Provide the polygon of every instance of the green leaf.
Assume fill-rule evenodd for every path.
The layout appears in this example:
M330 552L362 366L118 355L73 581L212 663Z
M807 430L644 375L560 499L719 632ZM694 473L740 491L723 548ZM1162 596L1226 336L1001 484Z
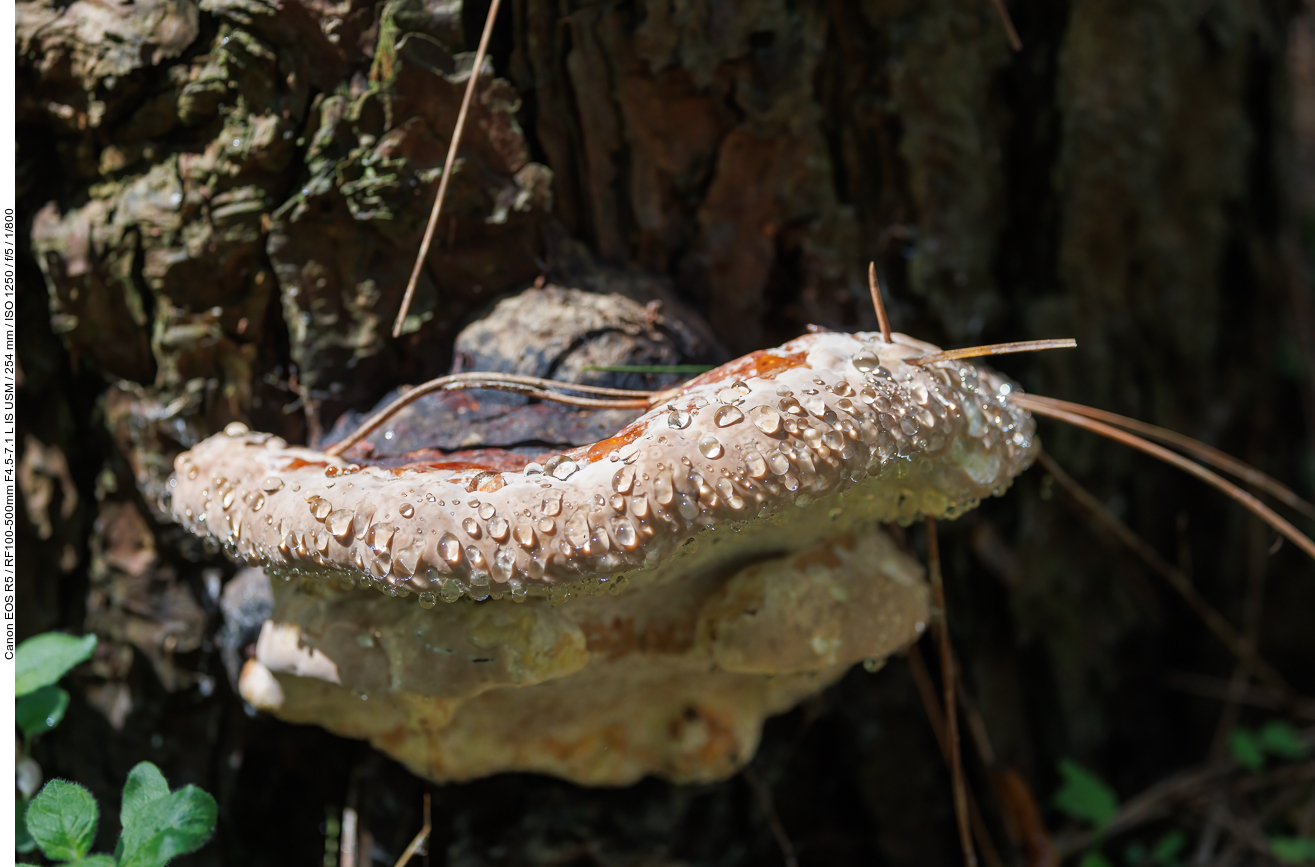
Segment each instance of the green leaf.
M48 782L29 804L26 816L27 830L43 853L52 860L71 861L82 858L87 854L94 839L98 818L98 808L94 798L88 790L74 783L56 779Z
M16 696L23 696L36 690L55 683L74 666L90 657L97 643L95 634L78 637L52 632L35 636L22 642L15 650L15 674Z
M69 702L69 694L59 686L47 685L17 699L15 709L15 722L26 737L32 737L43 733L57 726L64 716Z
M1269 847L1272 854L1280 863L1298 865L1315 863L1315 838L1299 837L1274 837L1269 839Z
M213 797L197 787L189 785L167 796L150 801L134 813L133 827L125 827L119 867L162 867L172 858L195 851L205 844L213 832L217 818L217 805Z
M1154 864L1169 865L1175 863L1177 857L1186 845L1187 839L1184 833L1177 830L1166 832L1157 842L1151 850L1151 859Z
M66 865L66 867L116 867L116 861L112 856L103 854L94 854L87 857L76 862Z
M142 761L130 771L123 790L120 820L123 831L116 847L115 856L121 858L125 850L137 851L142 843L141 834L149 832L146 810L150 804L170 795L168 785L161 771L153 763Z
M1079 863L1079 867L1114 867L1111 863L1103 854L1094 850L1087 853Z
M1285 720L1272 720L1263 726L1259 733L1259 742L1265 752L1290 760L1299 760L1307 756L1308 748L1295 727Z
M1119 802L1114 790L1094 773L1070 759L1062 759L1058 765L1063 782L1054 799L1055 806L1066 815L1075 820L1089 823L1099 829L1108 824L1116 815Z
M15 843L17 852L22 853L32 852L36 848L36 843L28 832L25 819L28 806L28 802L20 796L15 800L16 808Z
M1257 772L1263 768L1265 761L1260 742L1254 733L1244 728L1237 728L1229 736L1229 748L1235 761L1246 769Z

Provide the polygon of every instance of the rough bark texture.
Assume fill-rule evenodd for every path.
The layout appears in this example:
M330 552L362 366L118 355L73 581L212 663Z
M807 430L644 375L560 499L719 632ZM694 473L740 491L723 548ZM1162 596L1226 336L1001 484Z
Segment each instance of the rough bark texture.
M200 783L221 800L219 838L188 864L281 864L317 862L343 805L359 808L374 863L391 864L419 825L420 783L359 744L245 714L224 671L247 633L221 617L220 592L236 569L169 525L158 502L173 454L234 419L306 443L396 388L451 370L457 332L542 276L561 287L654 302L683 326L621 346L538 343L549 372L598 362L711 361L786 340L807 327L874 328L864 271L876 259L897 329L945 345L1074 335L1079 350L999 362L1028 389L1141 417L1235 452L1310 495L1315 487L1315 12L1296 3L1013 0L1024 49L1012 54L988 0L829 2L509 1L498 24L437 236L401 340L388 337L441 167L487 4L454 0L156 0L121 3L19 2L20 363L20 632L96 630L103 645L76 679L69 719L36 747L44 772L88 783L107 809L136 760L157 760L173 783ZM1018 770L1043 803L1056 786L1055 761L1070 755L1098 769L1125 797L1209 753L1220 706L1165 688L1174 670L1228 678L1232 662L1183 604L1035 471L1009 495L941 531L956 644L1001 765ZM956 859L948 784L904 661L873 676L856 670L819 701L773 721L749 775L706 788L644 783L618 793L582 790L544 778L504 777L436 791L431 864L759 864L780 860L775 823L807 864L950 864ZM1188 565L1199 590L1235 622L1256 630L1262 651L1302 692L1313 693L1315 570L1214 495L1115 447L1042 425L1049 451L1155 547ZM522 364L503 347L479 365ZM996 806L987 818L1008 851Z

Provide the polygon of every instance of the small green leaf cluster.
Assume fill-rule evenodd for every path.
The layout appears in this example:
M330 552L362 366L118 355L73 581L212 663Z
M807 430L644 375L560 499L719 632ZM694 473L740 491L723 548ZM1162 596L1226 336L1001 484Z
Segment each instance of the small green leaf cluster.
M98 643L95 635L78 637L57 633L45 633L23 641L15 650L16 724L28 740L53 728L61 722L69 702L69 693L54 684L74 667L89 658Z
M91 793L78 784L62 780L50 780L32 800L27 809L25 825L28 834L46 858L75 867L162 867L175 857L198 850L211 837L217 820L217 804L212 796L191 784L171 793L162 772L151 762L141 762L131 770L124 788L120 816L122 831L113 855L89 854L99 820L99 808Z
M1285 720L1275 719L1266 723L1258 730L1239 727L1232 731L1229 738L1229 746L1233 759L1243 767L1253 772L1258 772L1264 768L1268 756L1286 760L1301 760L1307 756L1309 749L1294 726Z

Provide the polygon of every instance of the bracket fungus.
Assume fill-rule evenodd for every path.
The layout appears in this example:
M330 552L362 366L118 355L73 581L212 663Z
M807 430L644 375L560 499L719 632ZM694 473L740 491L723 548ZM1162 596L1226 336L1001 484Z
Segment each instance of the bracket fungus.
M878 524L957 515L1005 488L1037 455L1033 418L1009 399L1014 387L1006 379L957 359L920 363L938 348L905 336L822 332L743 357L651 399L645 414L606 440L537 459L485 450L478 461L425 462L386 468L356 464L337 452L299 448L236 424L178 457L170 484L175 519L271 577L276 603L239 684L246 700L287 720L316 723L343 735L365 738L431 780L462 780L508 770L545 772L587 784L625 784L649 773L684 782L726 777L752 758L763 720L837 680L856 661L878 662L918 638L930 612L921 566L897 550Z

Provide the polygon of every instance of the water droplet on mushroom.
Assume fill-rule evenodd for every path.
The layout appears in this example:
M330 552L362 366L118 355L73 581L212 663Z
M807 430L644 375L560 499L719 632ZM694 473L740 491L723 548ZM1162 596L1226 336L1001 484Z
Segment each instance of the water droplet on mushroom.
M387 551L389 548L396 529L392 524L384 523L377 523L370 526L366 534L365 542L376 553Z
M871 352L866 350L862 350L854 355L850 361L859 372L866 373L873 371L879 366L880 362L877 356Z
M746 395L751 392L751 388L748 384L741 380L738 380L731 384L731 388L735 389L742 395Z
M635 477L635 469L631 466L626 466L618 470L613 477L612 484L613 490L620 494L627 494L632 490Z
M744 455L746 470L751 477L758 479L765 477L768 470L766 461L760 453L754 450L749 450Z
M540 475L544 473L544 466L536 462L530 462L524 467L524 472L527 476Z
M553 492L544 496L541 505L541 511L544 516L556 516L560 514L562 507L562 492Z
M483 553L477 546L470 545L465 548L465 554L471 565L472 569L482 570L486 568L486 560ZM472 573L472 582L476 579Z
M254 512L258 512L265 506L266 498L263 493L257 492L251 500L251 510Z
M636 517L642 519L646 517L649 513L649 505L647 495L637 495L631 501L631 512Z
M778 403L779 409L783 412L793 415L804 415L804 409L796 398L791 396L784 398Z
M580 510L567 521L564 530L566 537L575 548L582 548L589 542L590 532L586 514Z
M489 503L483 503L478 510L478 514L480 518L487 521L492 518L496 513L495 507Z
M462 527L466 534L472 538L477 539L481 536L482 531L477 521L473 518L467 517L462 522Z
M437 596L431 592L426 591L420 593L417 598L418 604L425 609L430 609L434 608L437 602Z
M814 415L820 417L826 412L827 408L825 401L819 396L812 396L805 399L805 408Z
M842 379L832 387L832 391L837 395L843 397L851 397L855 395L855 390L851 384L846 380Z
M565 459L552 470L552 476L557 479L563 481L571 477L580 468L573 460Z
M275 493L284 487L284 482L280 478L273 476L268 476L261 483L262 490L268 493Z
M315 549L322 553L327 551L329 543L329 535L321 528L316 527L310 534L311 542Z
M514 575L516 558L514 549L507 547L500 547L495 555L492 573L495 579L500 582L505 583Z
M324 525L333 536L342 539L350 535L353 516L351 510L341 509L328 514Z
M497 541L501 542L506 540L509 534L510 528L509 524L503 517L495 517L488 525L488 531L490 536Z
M415 510L413 506L409 503L404 503L399 508L399 514L404 518L409 518L413 517Z
M744 419L744 414L738 407L730 405L719 407L714 416L714 422L719 427L726 427L738 423Z
M779 413L770 407L763 406L753 408L750 413L754 424L762 432L769 435L774 435L779 431L782 425L782 419Z
M656 501L663 506L670 505L674 497L674 491L670 471L664 469L657 472L654 481L654 492Z
M683 429L689 426L691 421L691 417L689 413L680 409L672 409L668 416L667 421L669 427L673 429Z
M928 403L930 395L928 390L925 385L915 382L909 386L909 391L915 402L921 406L925 406Z
M441 557L450 564L455 565L461 561L462 552L460 543L456 537L450 533L445 533L441 538L438 544L438 551Z
M522 548L529 550L533 548L535 544L535 538L533 529L528 522L518 522L512 531L513 537Z
M834 430L826 433L822 436L822 443L831 449L838 451L842 449L845 445L843 435L838 431Z
M699 450L703 456L709 459L715 459L720 457L724 451L721 442L713 436L709 434L701 438L698 444Z
M628 550L632 550L638 545L638 535L633 526L628 520L622 519L614 526L614 535L618 544L622 547Z
M187 477L189 480L193 480L197 478L199 474L198 467L193 466L188 469L187 473Z
M717 481L716 488L718 494L727 505L731 508L737 511L744 508L745 502L737 493L731 480L724 477Z
M235 421L227 424L224 429L224 433L230 437L238 437L246 435L249 431L248 426L240 421Z
M595 553L604 553L610 549L610 539L606 530L601 526L594 529L594 533L591 539L591 550Z
M732 387L727 387L716 392L716 398L720 403L727 404L732 404L736 401L742 398L742 393Z
M393 573L403 578L411 578L415 573L420 563L424 545L422 541L418 541L396 552L393 563Z
M392 559L390 554L386 552L380 552L369 562L369 569L373 576L381 579L385 577L391 569L392 563Z
M613 494L609 499L608 503L614 511L623 512L625 508L625 498L619 494Z
M228 510L232 505L236 496L236 492L231 489L224 493L221 502L223 510Z
M317 520L323 521L333 510L331 503L327 500L318 496L313 496L307 500L307 504L314 518Z
M553 518L547 517L543 517L538 520L537 525L540 532L547 534L551 534L555 532L555 522Z

